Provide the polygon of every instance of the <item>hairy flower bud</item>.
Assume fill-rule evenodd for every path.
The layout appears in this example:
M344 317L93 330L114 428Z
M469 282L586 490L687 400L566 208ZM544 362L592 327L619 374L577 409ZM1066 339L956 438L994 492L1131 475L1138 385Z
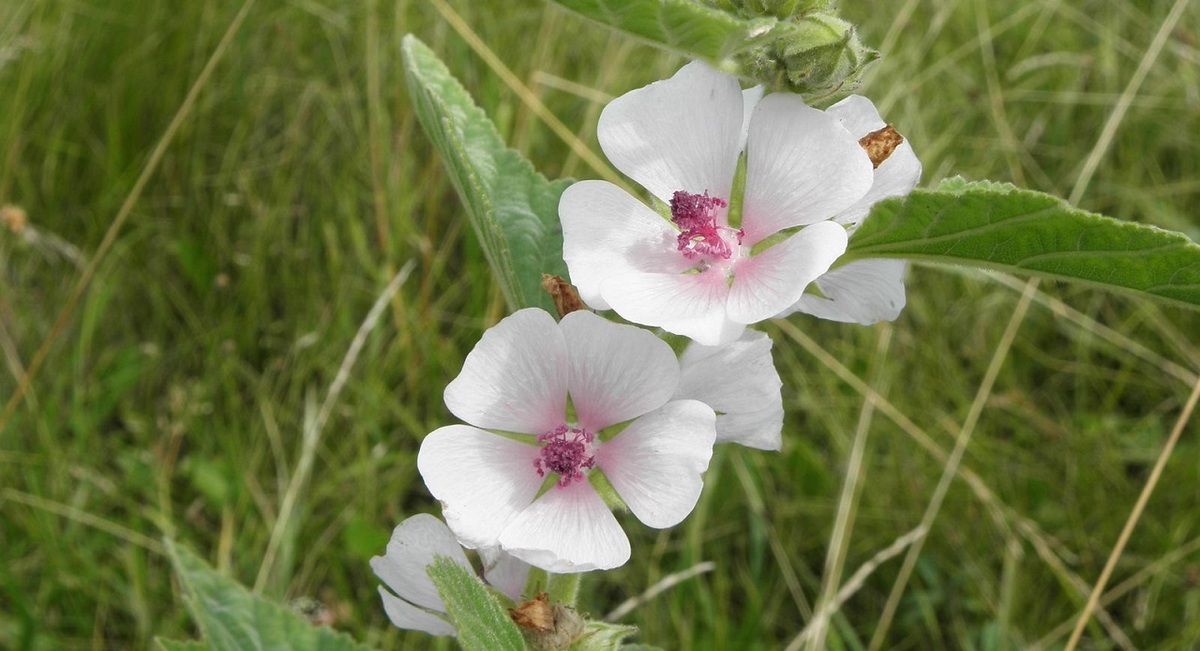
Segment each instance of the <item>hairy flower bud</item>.
M865 46L858 37L853 25L831 14L814 13L790 22L779 23L772 32L777 36L765 44L749 49L740 55L740 61L747 75L783 89L810 97L821 97L857 87L865 66L878 57L878 52Z

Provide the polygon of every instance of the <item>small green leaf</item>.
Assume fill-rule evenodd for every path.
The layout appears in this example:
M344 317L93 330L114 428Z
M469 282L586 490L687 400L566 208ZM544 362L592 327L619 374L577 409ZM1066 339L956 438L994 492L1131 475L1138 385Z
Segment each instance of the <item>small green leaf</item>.
M584 633L572 648L578 651L615 651L624 648L621 643L622 640L637 633L638 629L634 626L605 623L600 621L588 621L584 628Z
M1104 288L1130 291L1192 308L1200 307L1200 247L1182 234L1144 225L1121 221L1075 208L1053 196L992 182L967 182L957 177L943 182L936 190L914 190L907 198L886 200L876 205L862 227L852 237L846 254L839 263L868 258L898 258L975 267L1066 281L1079 281Z
M481 245L511 310L534 306L553 311L553 302L541 288L542 273L567 276L562 258L562 237L558 214L558 200L570 180L546 181L520 153L506 147L492 123L432 51L411 34L401 42L407 81L418 119L441 155L454 185L465 206Z
M590 19L648 42L653 45L695 58L703 58L717 65L756 43L767 35L778 22L772 18L742 18L718 9L708 7L691 0L552 0L557 4Z
M427 571L447 607L447 611L458 632L458 642L465 651L524 651L526 647L522 635L506 611L483 583L472 573L460 565L444 557L437 557Z
M248 651L268 649L308 649L322 651L364 651L369 648L356 643L348 636L328 628L315 626L287 608L252 594L238 583L213 571L206 563L187 550L167 539L166 547L182 588L188 609L201 631L206 646L176 646L175 649L207 648L213 651ZM160 640L160 645L165 645L173 643Z
M866 66L879 57L878 53L862 44L853 25L828 12L830 3L785 1L751 6L717 2L718 7L704 5L694 0L552 0L558 4L587 18L659 47L693 58L703 59L728 73L756 80L772 88L815 97L824 97L856 88Z

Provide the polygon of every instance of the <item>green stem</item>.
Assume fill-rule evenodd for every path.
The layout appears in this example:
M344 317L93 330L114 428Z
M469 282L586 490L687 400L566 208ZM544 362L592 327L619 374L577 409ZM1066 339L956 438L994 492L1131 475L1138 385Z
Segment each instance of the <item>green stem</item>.
M554 574L546 573L546 580L547 586L546 590L549 594L552 603L560 604L573 607L577 602L582 573L562 574Z

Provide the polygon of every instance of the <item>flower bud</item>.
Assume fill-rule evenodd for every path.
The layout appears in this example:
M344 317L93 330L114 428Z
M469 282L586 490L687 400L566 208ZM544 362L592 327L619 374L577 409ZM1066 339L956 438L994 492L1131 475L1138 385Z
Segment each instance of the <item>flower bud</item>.
M752 48L739 55L739 61L746 75L765 82L775 87L811 97L821 97L856 87L867 64L879 57L878 53L862 44L851 24L830 14L815 13L790 22L781 22L773 30L775 38L760 46Z

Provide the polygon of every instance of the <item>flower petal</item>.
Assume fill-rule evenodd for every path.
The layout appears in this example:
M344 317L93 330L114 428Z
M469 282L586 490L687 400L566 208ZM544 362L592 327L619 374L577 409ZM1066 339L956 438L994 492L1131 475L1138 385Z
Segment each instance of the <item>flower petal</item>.
M601 147L614 166L663 201L668 202L677 189L700 195L705 191L728 200L740 149L743 97L737 78L719 72L699 61L686 65L672 77L629 92L608 104L598 120L597 135Z
M435 556L444 556L473 572L472 568L456 538L444 522L432 515L420 514L407 519L394 528L384 556L376 556L371 559L370 564L376 575L398 596L408 602L427 609L445 612L445 606L436 589L426 572L426 568L433 563Z
M594 309L611 309L600 293L601 282L611 275L636 271L679 273L693 265L677 250L677 230L667 220L617 186L603 181L581 181L568 187L560 198L559 213L563 231L563 256L568 268L571 281L578 289L583 300Z
M846 210L863 196L872 185L873 171L870 159L852 135L832 116L807 106L800 97L786 93L776 93L767 96L758 103L751 121L747 145L746 185L742 222L745 246L752 246L769 236L787 228L819 222Z
M772 317L799 300L808 284L827 271L832 264L846 249L847 237L844 227L827 221L810 225L783 241L752 257L744 258L737 263L734 280L730 290L727 314L734 322L750 324Z
M627 320L644 325L661 327L672 333L686 336L709 345L735 340L744 328L743 324L733 322L725 316L729 290L722 274L717 272L694 274L628 273L609 278L602 284L602 292L606 300L618 314Z
M447 621L441 617L412 605L396 597L380 586L378 590L382 598L385 611L393 625L401 629L421 631L436 636L451 636L456 635L456 629Z
M716 412L716 443L738 443L749 447L767 450L780 450L784 414L781 395L782 383L771 357L772 340L764 333L748 329L740 339L732 343L714 347L691 343L681 357L681 380L673 398L698 400L708 405Z
M878 130L886 126L886 122L882 118L871 100L861 95L851 95L829 107L825 112L840 122L851 134L854 138L859 139L874 131Z
M486 583L515 601L520 600L531 566L498 547L489 547L478 550L483 566L483 573Z
M764 92L764 87L761 85L742 90L743 104L743 120L738 149L740 151L744 150L748 136L749 126L754 109L763 96Z
M511 520L532 502L544 479L537 475L534 462L539 456L539 448L468 426L454 425L440 428L427 436L420 447L417 461L418 469L432 495L442 502L446 523L464 546L475 548L495 545L497 538Z
M565 316L559 324L566 339L571 363L569 384L571 400L580 426L589 431L596 432L611 425L636 418L665 404L674 392L679 380L679 364L671 347L648 330L631 326L615 324L587 311L576 311Z
M629 541L613 515L587 481L577 481L565 487L553 487L519 515L501 535L500 543L506 551L532 565L554 573L572 573L611 569L623 565L630 556Z
M600 446L596 454L597 464L636 517L648 526L662 528L673 526L683 520L694 508L702 488L702 473L707 469L715 436L715 414L709 406L694 400L677 400L667 404L660 409L636 420L615 437Z
M856 226L864 219L874 204L886 198L906 195L917 185L923 168L906 138L879 167L874 170L874 179L870 190L852 206L834 217L836 222ZM851 95L827 109L826 113L838 119L851 133L855 138L860 138L887 125L868 98L857 95Z
M533 434L538 434L552 429L563 422L566 407L568 361L564 341L553 318L544 310L528 308L516 312L486 331L466 359L461 372L446 388L444 398L449 410L460 418L477 427Z
M896 319L906 304L905 286L903 281L907 266L906 260L866 259L852 262L828 272L815 281L824 297L806 293L795 305L780 316L785 316L798 311L829 320L867 325Z

